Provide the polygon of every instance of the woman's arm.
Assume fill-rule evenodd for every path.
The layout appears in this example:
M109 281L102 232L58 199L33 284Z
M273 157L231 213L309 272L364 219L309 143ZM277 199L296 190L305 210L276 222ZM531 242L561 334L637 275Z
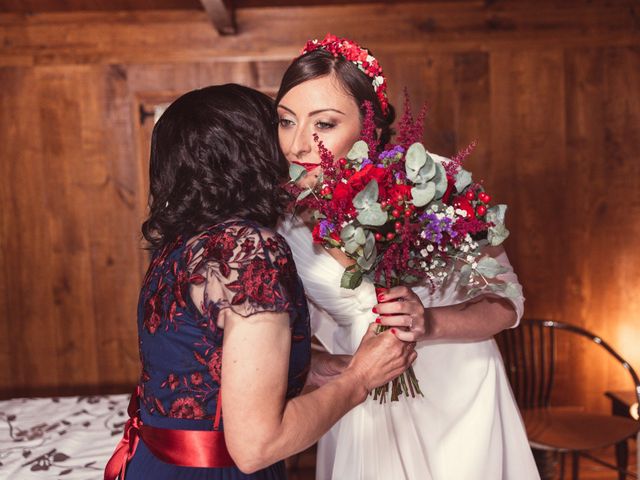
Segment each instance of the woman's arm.
M390 326L405 327L397 332L397 337L405 341L419 341L433 339L443 339L477 341L487 339L516 324L517 316L513 304L507 300L493 295L482 295L466 302L448 306L425 308L417 295L410 289L406 287L396 287L389 290L384 296L381 301L390 303L380 303L376 307L381 316L380 323Z
M398 332L398 337L406 341L417 341L431 339L446 339L475 341L487 339L507 328L515 326L522 314L524 300L522 296L512 301L494 294L481 295L462 303L439 307L425 308L420 299L412 290L406 287L396 287L385 292L384 296L378 298L379 304L375 307L381 315L380 320L383 325L405 327ZM485 247L484 253L497 259L508 271L500 276L501 279L517 284L518 280L502 247Z
M228 308L224 314L224 336L222 366L222 406L226 443L232 457L242 472L254 472L304 449L311 445L349 410L365 400L369 391L399 375L417 358L411 344L400 342L391 331L375 336L373 324L363 339L360 347L345 370L333 380L310 393L286 401L287 377L291 338L288 315L284 313L260 313L247 318L241 317Z

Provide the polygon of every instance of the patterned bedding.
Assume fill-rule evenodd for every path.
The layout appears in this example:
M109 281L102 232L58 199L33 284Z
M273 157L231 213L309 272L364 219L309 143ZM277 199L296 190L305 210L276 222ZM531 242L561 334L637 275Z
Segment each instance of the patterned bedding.
M0 479L22 480L60 478L71 480L83 480L102 479L104 467L121 437L127 418L128 394L115 395L38 398L23 398L0 401Z

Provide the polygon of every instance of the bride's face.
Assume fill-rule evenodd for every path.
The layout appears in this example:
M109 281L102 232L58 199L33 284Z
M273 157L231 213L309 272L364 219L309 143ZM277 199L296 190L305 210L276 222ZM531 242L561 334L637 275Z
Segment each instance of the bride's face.
M361 123L359 108L353 97L346 92L333 74L304 82L291 89L281 100L278 106L279 126L279 141L281 148L289 162L301 164L308 167L309 173L299 184L303 188L314 184L319 173L320 157L318 147L313 138L315 133L331 153L338 159L345 156L353 145L360 137Z

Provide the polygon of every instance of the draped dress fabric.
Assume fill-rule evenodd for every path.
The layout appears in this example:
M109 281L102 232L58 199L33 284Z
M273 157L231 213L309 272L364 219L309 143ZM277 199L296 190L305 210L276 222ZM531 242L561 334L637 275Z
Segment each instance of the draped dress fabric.
M185 430L224 430L224 411L219 425L213 425L220 392L224 330L217 322L222 309L229 308L245 318L260 312L285 312L289 314L292 339L289 365L287 399L296 396L304 385L310 362L310 337L309 316L304 292L287 244L281 236L252 222L237 220L213 226L190 240L180 238L154 255L141 291L138 309L139 350L142 363L140 413L144 424L162 428ZM221 468L198 468L177 466L165 463L155 457L141 439L126 472L126 480L146 479L163 480L229 480L248 479L280 480L286 478L284 463L279 462L253 474L243 474L236 466Z
M482 341L421 341L417 346L418 357L413 367L425 396L380 404L371 397L343 417L319 442L316 472L316 480L530 480L539 478L520 415L508 382L501 357L494 339ZM336 354L353 354L368 326L376 318L371 309L377 303L373 284L366 281L355 290L339 288L344 268L322 248L313 244L310 230L298 219L287 217L278 228L289 244L308 298L313 332L330 352ZM433 293L423 287L413 288L426 307L444 306L464 302L452 284L447 284ZM505 253L496 259L510 270L500 277L518 282ZM519 320L523 312L523 297L514 302Z

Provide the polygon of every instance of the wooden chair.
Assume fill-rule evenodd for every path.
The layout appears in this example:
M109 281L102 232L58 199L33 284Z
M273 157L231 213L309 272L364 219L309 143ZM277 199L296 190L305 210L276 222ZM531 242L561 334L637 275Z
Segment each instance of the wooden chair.
M537 458L553 456L560 457L560 475L564 480L565 456L569 452L572 457L572 479L578 480L579 459L581 455L618 471L618 478L622 480L629 476L638 477L627 471L628 459L627 440L640 431L640 422L628 418L586 412L581 408L561 407L551 407L550 400L556 374L556 349L563 346L557 342L557 329L586 338L606 350L631 376L637 397L640 402L640 380L633 368L600 337L582 328L565 323L545 320L530 319L523 321L518 328L504 331L496 337L504 358L507 374L522 414L530 444ZM589 450L615 445L617 467L592 456ZM543 465L541 475L545 474Z

